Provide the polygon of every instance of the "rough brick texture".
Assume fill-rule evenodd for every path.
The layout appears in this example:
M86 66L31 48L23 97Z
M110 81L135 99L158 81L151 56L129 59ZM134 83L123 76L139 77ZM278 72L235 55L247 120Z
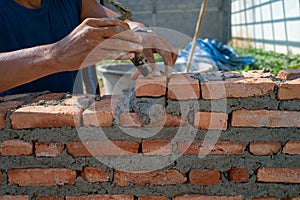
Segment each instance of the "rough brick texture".
M0 200L29 200L29 199L28 195L3 195L5 196L0 196Z
M68 169L16 169L12 170L8 170L8 180L10 184L16 184L22 186L41 186L60 185L71 184L75 184L77 175L76 172Z
M10 117L13 129L39 128L43 128L60 127L69 126L74 127L80 125L82 110L77 107L67 106L50 106L46 107L42 106L29 106L18 109L14 112Z
M3 156L29 156L33 154L33 145L34 144L19 140L8 140L10 141L5 141L0 144L0 155Z
M131 183L135 184L136 185L144 185L148 184L153 185L173 185L185 183L187 179L185 175L176 170L164 170L166 171L162 171L144 172L146 173L140 172L136 172L138 173L131 172L115 171L114 183L118 186L127 186Z
M147 196L143 197L139 197L138 200L167 200L167 198L163 196Z
M102 170L95 168L88 167L84 167L83 170L80 175L87 181L90 182L104 182L109 181L109 177L108 173L102 171Z
M132 195L88 195L86 196L77 196L79 197L72 196L68 196L67 195L66 200L87 200L85 199L92 200L134 200L134 196Z
M67 144L68 153L74 156L105 156L109 155L114 156L130 155L138 153L139 144L135 142L118 141L114 141L107 140L103 141L97 141L75 142L71 142Z
M278 99L281 100L298 99L300 99L300 79L294 79L296 80L287 81L289 82L282 83L278 85Z
M25 102L23 101L10 101L6 102L0 103L0 129L6 128L5 127L5 121L7 114L7 113L10 109L14 109L18 107L18 106L23 104Z
M153 140L149 141L143 141L142 144L142 152L146 155L170 155L172 152L172 145L170 141L164 140Z
M252 198L252 200L278 200L278 197L272 197L268 196L266 197L262 197Z
M175 74L171 76L168 86L168 99L175 100L188 100L199 99L200 97L200 87L199 82L198 80L191 77L191 75L187 74Z
M141 120L139 115L136 113L121 113L120 116L120 126L127 127L139 127L143 126L143 124Z
M234 167L229 170L229 175L230 181L240 183L248 182L249 180L249 176L250 178L247 168L242 168Z
M286 154L300 154L300 141L288 141L285 145L282 152Z
M249 149L250 153L254 155L263 156L275 154L279 152L281 148L282 145L281 142L252 142L254 143L250 143Z
M49 94L45 94L37 97L31 100L32 103L36 103L42 101L49 101L58 100L62 99L65 95L64 93L47 93Z
M173 199L176 200L244 200L243 196L228 197L226 196L215 196L199 195L187 195L183 196L178 196Z
M277 76L277 78L287 80L291 80L300 78L300 69L288 69L284 70L280 70Z
M41 142L39 142L35 144L35 152L36 156L46 157L50 157L59 156L61 155L65 147L63 144L56 143L50 142L45 143Z
M242 142L219 141L215 141L215 143L214 143L199 141L198 141L191 142L179 142L178 145L178 152L181 154L188 154L186 155L193 154L211 154L215 155L232 154L241 154L246 148L246 144Z
M189 174L189 179L191 184L196 185L214 185L219 184L220 178L220 171L218 170L213 170L207 169L209 170L192 170Z
M241 110L237 110L233 112L232 119L232 126L241 127L300 127L300 112L292 111L288 111L266 110L247 110L243 109Z
M64 197L36 197L36 200L64 200Z
M153 77L149 78L141 77L136 80L136 96L139 97L158 97L166 95L167 89L167 80L166 76L163 76L159 77Z
M270 168L262 167L258 169L257 176L257 181L262 182L285 183L300 183L300 169L294 168L295 169L289 168Z
M225 113L217 113L201 112L197 112L199 113L195 113L194 126L200 129L211 130L226 130L228 125L227 123L228 119L228 115Z
M255 96L263 96L273 91L275 87L275 84L270 79L264 78L234 78L224 81L212 81L201 83L202 98L207 99L211 99L232 98L245 98Z

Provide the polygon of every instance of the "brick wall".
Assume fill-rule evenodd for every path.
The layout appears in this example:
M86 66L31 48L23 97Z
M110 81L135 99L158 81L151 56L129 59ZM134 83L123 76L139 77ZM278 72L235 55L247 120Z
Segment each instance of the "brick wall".
M194 75L175 75L169 80L163 77L150 79L141 78L137 80L135 90L123 96L102 97L100 100L91 95L77 95L45 93L8 96L0 99L0 199L36 199L41 200L64 199L71 200L92 199L189 200L203 199L207 200L276 199L300 199L300 79L297 79L297 71L282 71L277 78L261 72L248 72L242 77L235 73L222 73ZM148 119L142 109L150 108Z

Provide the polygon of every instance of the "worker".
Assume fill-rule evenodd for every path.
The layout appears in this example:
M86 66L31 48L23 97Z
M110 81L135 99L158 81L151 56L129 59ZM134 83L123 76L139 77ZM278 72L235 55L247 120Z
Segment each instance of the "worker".
M176 52L172 46L163 38L153 33L143 32L143 28L136 32L129 30L138 27L145 27L140 23L127 20L124 22L116 18L119 14L101 5L95 0L0 0L0 72L1 76L0 87L0 96L22 93L39 92L47 90L51 92L72 92L79 68L90 66L102 60L121 59L130 59L134 57L134 53L139 53L143 52L153 65L154 60L153 53L158 53L162 56L166 66L174 66L177 57ZM98 56L85 60L92 50L104 41L108 41L103 45L97 50ZM133 77L136 78L140 73L136 72ZM152 48L144 48L144 46L150 47Z

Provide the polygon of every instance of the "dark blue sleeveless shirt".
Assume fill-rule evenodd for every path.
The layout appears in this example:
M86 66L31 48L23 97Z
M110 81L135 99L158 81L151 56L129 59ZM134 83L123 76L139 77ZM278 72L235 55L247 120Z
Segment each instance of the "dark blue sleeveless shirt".
M42 0L42 4L41 8L35 9L29 9L22 6L11 0L0 0L0 52L6 52L57 42L69 34L74 28L81 23L80 16L82 0ZM48 90L52 92L72 92L77 73L77 71L72 72L65 72L53 74L39 79L24 85L12 89L0 94L1 96L20 93L37 92ZM19 73L25 73L27 72L21 71Z

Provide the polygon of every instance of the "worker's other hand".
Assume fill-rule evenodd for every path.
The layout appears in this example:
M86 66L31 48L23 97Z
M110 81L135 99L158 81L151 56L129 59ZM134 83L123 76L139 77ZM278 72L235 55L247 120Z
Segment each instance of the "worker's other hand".
M178 55L178 50L174 47L165 39L152 32L135 32L137 33L142 37L143 41L143 52L151 64L152 67L155 75L157 71L159 75L159 70L156 65L155 56L154 58L154 53L158 53L162 58L165 66L165 73L167 77L170 77ZM134 80L135 80L141 75L140 71L136 70L136 72L130 77Z
M52 54L56 59L58 67L62 67L61 71L68 71L77 70L81 67L86 67L94 64L102 60L123 59L132 59L134 56L134 52L141 53L143 49L141 36L131 31L125 31L130 30L129 26L124 22L115 18L89 18L85 20L67 36L53 45Z

